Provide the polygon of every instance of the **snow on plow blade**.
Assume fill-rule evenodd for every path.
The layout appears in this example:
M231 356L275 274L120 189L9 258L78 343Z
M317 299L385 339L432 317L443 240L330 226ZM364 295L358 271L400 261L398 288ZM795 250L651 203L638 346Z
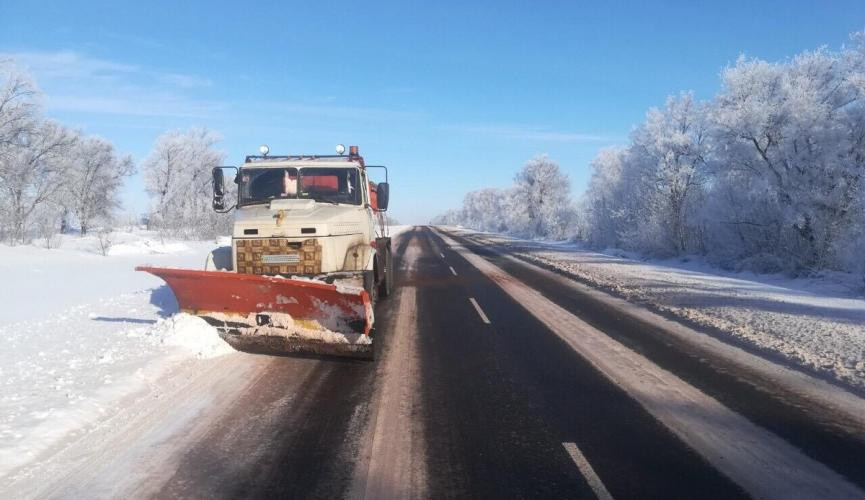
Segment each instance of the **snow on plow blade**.
M135 269L153 274L164 280L173 291L181 311L199 316L218 328L224 339L239 350L277 354L286 353L308 353L367 358L372 358L372 344L369 335L373 322L373 309L368 293L363 289L347 288L320 282L227 272L148 267L144 266Z

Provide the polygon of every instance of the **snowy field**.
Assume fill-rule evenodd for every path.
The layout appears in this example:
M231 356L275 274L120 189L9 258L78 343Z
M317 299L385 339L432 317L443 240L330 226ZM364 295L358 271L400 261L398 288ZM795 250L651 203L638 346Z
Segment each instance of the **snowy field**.
M177 310L173 295L156 276L133 271L135 266L147 263L155 265L202 268L207 253L216 242L161 242L152 233L118 233L108 255L102 257L96 237L64 237L59 248L50 250L32 246L0 247L0 268L6 285L0 289L0 337L4 343L0 355L0 416L0 475L27 462L67 434L110 413L117 402L153 382L170 366L191 358L206 358L233 352L203 320L185 315L169 318Z
M178 312L173 295L159 278L134 270L135 265L149 265L203 269L207 253L218 243L214 241L161 241L156 235L143 231L115 234L107 256L102 255L97 237L64 236L59 248L49 250L35 246L0 246L0 268L5 284L0 290L0 335L0 363L0 478L65 439L86 432L89 426L118 412L126 399L154 387L160 377L181 364L209 363L217 357L237 355L204 320ZM408 225L391 227L394 236L407 229Z
M509 246L520 255L569 273L588 283L631 301L702 327L706 327L759 350L781 355L786 360L860 389L865 389L865 298L851 275L828 276L820 279L793 279L778 275L756 275L749 273L728 273L698 262L684 262L680 260L638 260L620 251L595 252L583 250L571 244L531 242L484 234L484 238Z

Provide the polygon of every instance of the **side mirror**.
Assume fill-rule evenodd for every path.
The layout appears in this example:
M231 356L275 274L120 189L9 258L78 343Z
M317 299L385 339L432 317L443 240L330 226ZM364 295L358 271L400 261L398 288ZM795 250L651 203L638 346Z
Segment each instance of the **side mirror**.
M376 194L377 192L377 202L379 210L387 210L389 201L389 184L386 182L382 182L377 185Z
M224 199L225 193L224 174L222 168L217 167L212 170L213 198L212 206L214 210L225 210L225 201Z

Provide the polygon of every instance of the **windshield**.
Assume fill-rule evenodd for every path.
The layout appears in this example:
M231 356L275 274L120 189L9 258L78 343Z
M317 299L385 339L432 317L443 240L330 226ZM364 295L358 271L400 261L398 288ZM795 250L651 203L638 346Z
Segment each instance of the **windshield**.
M358 205L362 202L359 187L357 168L291 168L262 168L242 169L239 178L240 205L262 203L274 199L311 199L322 202L350 204Z

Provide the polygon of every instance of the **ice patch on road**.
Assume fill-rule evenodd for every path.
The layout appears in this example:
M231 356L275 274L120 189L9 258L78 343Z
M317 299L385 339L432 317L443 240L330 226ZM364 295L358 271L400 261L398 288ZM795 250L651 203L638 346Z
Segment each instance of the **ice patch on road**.
M165 345L179 347L194 354L195 358L206 359L236 352L233 348L220 337L218 331L201 318L185 313L179 313L169 318L160 320L148 334Z

